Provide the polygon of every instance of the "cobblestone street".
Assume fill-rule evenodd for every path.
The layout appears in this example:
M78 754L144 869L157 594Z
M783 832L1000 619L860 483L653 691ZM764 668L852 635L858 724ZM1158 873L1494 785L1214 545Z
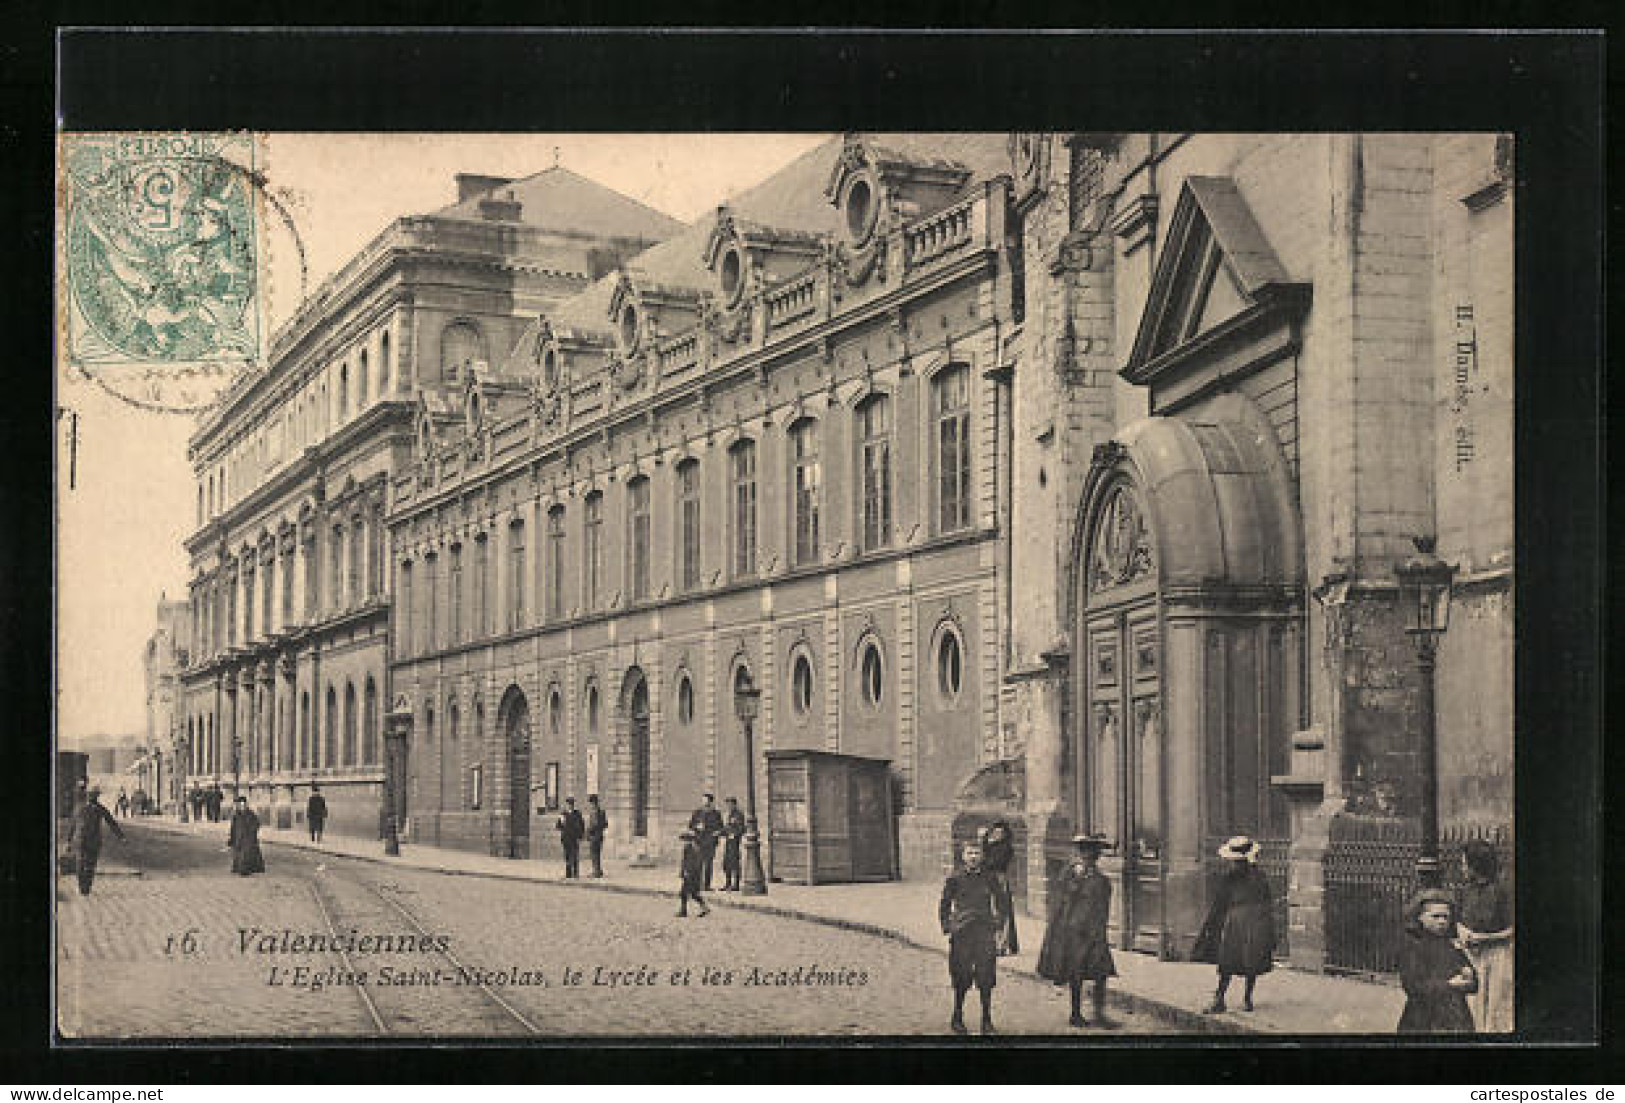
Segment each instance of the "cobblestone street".
M69 1037L324 1037L390 1034L422 1035L946 1035L950 998L945 957L866 934L737 909L718 909L706 918L676 919L669 899L377 866L280 847L266 847L267 875L233 878L217 841L134 826L128 844L111 843L107 856L142 872L98 879L93 896L81 900L69 879L58 880L59 1024ZM1097 1030L1066 1032L1066 994L1048 985L1006 971L997 989L995 1019L1001 1033L1099 1035ZM299 948L283 938L329 933L328 915L338 933L408 938L443 936L452 961L434 950L363 947L347 955ZM1118 1013L1122 1033L1167 1030L1149 1016ZM472 983L482 979L511 1012ZM967 1018L976 1022L974 993Z

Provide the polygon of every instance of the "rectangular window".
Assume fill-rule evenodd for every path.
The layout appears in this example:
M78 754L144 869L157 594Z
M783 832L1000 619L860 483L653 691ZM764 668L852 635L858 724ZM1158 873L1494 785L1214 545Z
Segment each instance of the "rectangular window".
M628 485L628 536L630 576L629 587L632 601L648 599L650 588L649 551L650 525L650 483L648 477L639 477Z
M937 426L937 441L938 527L940 532L951 532L970 525L970 490L971 482L970 453L968 441L969 417L968 369L960 366L943 370L933 383L933 396Z
M263 631L269 634L275 621L275 571L276 557L274 547L266 547L261 552L262 588L263 601L261 610Z
M509 532L510 581L511 595L509 606L509 630L516 630L524 625L526 618L525 606L526 564L524 521L516 520L510 525Z
M481 638L491 631L488 608L488 539L482 532L475 537L475 557L473 567L474 576L473 580L474 592L470 617L470 638Z
M867 550L883 547L889 543L891 530L890 458L890 418L889 399L881 394L868 399L859 412L861 455L862 547Z
M756 570L756 492L754 443L746 441L736 445L731 453L733 500L733 572L736 577L750 576Z
M402 562L399 569L398 645L403 655L410 655L416 652L416 642L413 636L413 566L411 562Z
M793 505L795 517L795 561L798 565L814 563L818 560L819 500L821 470L817 423L808 418L798 423L791 431L794 467Z
M680 587L685 591L693 591L700 586L700 506L699 465L697 460L688 460L678 467L679 544L680 554L679 577Z
M481 807L483 800L483 764L475 764L470 767L471 808L478 811Z
M585 503L584 534L584 605L587 610L597 609L600 599L602 532L602 494L595 491L587 496Z
M362 598L361 584L362 580L362 558L365 545L365 531L363 522L358 520L353 523L350 535L348 577L348 593L350 604L358 604Z
M424 638L423 651L432 651L438 646L437 622L438 587L437 570L437 555L430 554L425 557L424 564L425 573L424 582L426 611L424 621Z
M291 624L294 620L293 597L293 579L296 556L291 543L279 558L282 571L282 617L284 625Z
M335 526L332 531L331 547L330 548L331 608L335 611L343 607L344 531L343 526Z
M453 545L449 550L448 577L448 643L454 646L462 641L463 621L463 596L462 551L461 545Z
M566 545L564 506L555 506L549 513L549 560L550 574L547 598L549 619L563 619L564 613L565 551Z
M243 612L244 616L243 637L245 644L254 638L255 610L256 595L255 590L255 572L251 559L245 562L242 585L243 593Z

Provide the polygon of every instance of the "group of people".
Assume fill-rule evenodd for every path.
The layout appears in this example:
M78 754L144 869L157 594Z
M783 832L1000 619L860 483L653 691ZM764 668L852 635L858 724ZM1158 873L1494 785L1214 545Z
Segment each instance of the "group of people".
M1407 909L1406 940L1400 959L1400 977L1407 1001L1397 1029L1402 1033L1508 1033L1515 1029L1513 911L1511 891L1501 873L1497 850L1486 841L1470 840L1462 853L1465 881L1459 896L1441 888L1426 888L1415 895Z
M68 842L80 896L91 895L103 840L103 829L108 827L122 843L127 837L115 818L101 802L100 788L89 788L84 793L83 801L74 813ZM227 848L232 856L231 873L245 876L264 872L265 866L259 842L259 821L244 795L237 795L229 827Z
M207 787L196 786L189 791L188 798L194 820L199 821L217 822L222 818L224 803L224 794L219 784L212 784Z
M121 788L114 804L114 809L119 817L124 818L134 815L148 815L156 812L149 796L143 789L136 789L132 795Z
M579 877L580 844L584 837L588 843L593 877L600 878L604 876L602 865L602 850L609 822L596 793L587 797L589 808L585 817L577 808L574 797L565 798L564 806L555 823L555 829L559 834L564 862L565 877L572 880Z
M741 892L741 844L747 829L746 818L735 797L728 797L726 815L716 806L714 794L705 793L702 805L692 813L687 829L680 833L683 849L680 864L680 888L678 917L686 917L691 900L696 906L700 917L708 915L710 910L701 893L712 890L715 854L719 842L723 843L724 892Z

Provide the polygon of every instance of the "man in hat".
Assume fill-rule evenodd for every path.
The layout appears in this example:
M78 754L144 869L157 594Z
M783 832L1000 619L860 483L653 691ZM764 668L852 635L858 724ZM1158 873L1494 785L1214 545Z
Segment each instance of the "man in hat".
M945 882L939 906L939 920L943 933L950 938L949 968L954 994L954 1007L950 1026L958 1035L967 1033L963 1017L963 1005L966 994L973 984L977 987L981 1004L981 1034L994 1034L991 1012L993 989L996 983L997 935L1007 920L998 885L983 864L983 848L978 840L964 843L961 852L963 868L949 875Z
M75 850L79 893L83 896L90 895L101 848L101 830L104 822L122 842L125 838L122 830L109 811L100 804L100 788L90 788L86 795L86 800L75 815L70 840Z
M708 915L710 910L701 895L703 873L705 862L704 855L693 830L684 830L679 837L684 843L680 866L681 881L678 917L688 917L687 905L690 899L697 905L699 918Z
M728 808L724 830L723 870L725 877L724 891L741 891L741 842L746 830L746 818L739 808L736 797L728 797L726 801Z
M566 879L575 879L579 877L579 843L586 833L585 822L580 812L575 806L575 801L573 796L565 799L565 810L557 818L556 829L559 833L563 851Z
M589 808L586 821L586 833L588 841L593 877L600 878L604 876L602 865L602 851L608 824L607 816L602 808L597 794L589 794L588 798Z
M724 825L721 814L715 805L714 794L704 793L702 806L694 811L689 822L689 829L695 833L697 845L701 853L703 865L703 882L706 890L710 891L712 887L713 865L717 844L723 833Z
M319 789L319 784L313 781L311 793L307 801L307 822L312 843L320 843L328 813L326 801Z
M1081 1015L1081 994L1084 981L1093 981L1094 1024L1107 1029L1117 1025L1105 1012L1107 978L1117 975L1106 935L1112 885L1097 869L1099 853L1110 844L1102 834L1074 836L1076 856L1059 877L1052 892L1048 927L1038 963L1038 973L1057 984L1070 986L1071 1006L1070 1026L1079 1027L1090 1025Z

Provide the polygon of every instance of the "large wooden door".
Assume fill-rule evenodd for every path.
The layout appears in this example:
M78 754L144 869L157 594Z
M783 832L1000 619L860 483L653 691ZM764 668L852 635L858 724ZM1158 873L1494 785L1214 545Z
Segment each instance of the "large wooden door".
M630 694L629 711L629 742L632 789L632 833L634 837L647 837L649 832L650 778L650 713L647 683L639 674Z
M531 745L527 704L522 696L516 694L508 703L506 719L506 736L509 771L509 812L510 816L509 857L519 859L531 857Z

